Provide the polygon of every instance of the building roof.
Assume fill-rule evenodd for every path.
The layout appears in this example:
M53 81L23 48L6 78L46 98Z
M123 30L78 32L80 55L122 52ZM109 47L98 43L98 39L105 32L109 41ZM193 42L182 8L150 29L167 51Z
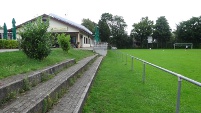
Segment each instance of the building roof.
M78 24L65 18L59 16L51 13L52 14L47 15L47 14L40 15L43 17L46 17L44 16L48 17L48 16L53 19L63 23L71 26L80 30L81 31L85 32L90 35L92 35L92 32L84 26L80 24ZM16 26L18 28L27 23L28 22L35 20L37 18L39 17L37 17L35 18L34 18L21 24ZM9 32L12 32L12 29L8 29Z
M82 30L83 30L88 33L92 35L92 32L84 26L80 24L78 24L65 18L59 16L51 13L50 15L49 13L49 16L63 22L67 24L71 24L70 25Z

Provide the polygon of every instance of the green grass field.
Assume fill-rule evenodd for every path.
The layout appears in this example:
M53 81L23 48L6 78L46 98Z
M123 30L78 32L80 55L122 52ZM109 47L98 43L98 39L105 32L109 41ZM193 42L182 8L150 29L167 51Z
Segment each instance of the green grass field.
M60 62L65 60L74 58L77 60L79 60L83 58L93 54L93 52L89 51L80 50L72 49L69 51L69 53L62 51L63 50L59 48L57 49L53 49L49 56L45 59L42 61L35 60L27 58L25 54L21 51L9 52L0 53L0 79L5 78L9 76L15 75L17 74L24 73L32 71L39 69L46 68L44 67L49 66Z
M145 83L142 82L142 78L143 66L142 62L134 60L134 71L131 70L131 59L129 56L126 66L126 55L117 54L117 53L113 51L109 51L103 62L97 75L84 107L83 112L88 113L153 113L174 113L176 109L177 87L177 82L178 78L174 76L152 67L146 64L146 78ZM189 50L185 51L184 49L174 50L163 50L139 50L134 49L130 50L117 50L127 54L132 55L162 67L173 71L195 80L201 82L201 72L200 68L201 60L201 50ZM181 94L180 113L201 113L201 87L196 86L183 80L182 83Z

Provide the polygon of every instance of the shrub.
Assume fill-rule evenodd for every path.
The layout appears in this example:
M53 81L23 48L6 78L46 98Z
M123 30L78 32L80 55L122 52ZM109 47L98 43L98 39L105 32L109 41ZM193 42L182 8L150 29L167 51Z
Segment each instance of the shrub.
M63 50L63 51L67 51L67 53L69 49L70 51L70 45L71 47L70 42L70 35L68 35L66 36L63 32L61 35L60 33L57 37L59 45Z
M31 89L31 85L28 79L29 78L24 78L23 81L23 90L26 91L30 90Z
M44 99L43 104L43 109L42 113L46 113L47 112L47 108L48 104L47 99Z
M48 20L45 22L42 21L42 17L38 17L36 21L30 22L29 22L23 26L19 34L20 34L22 38L21 43L21 47L23 51L29 58L34 59L42 60L48 56L50 54L51 48L50 49L51 45L50 38L51 34L47 32L47 30L49 26L49 20Z
M6 40L2 39L4 40L0 40L0 49L4 48L5 49L11 49L18 48L18 42L15 40Z
M47 108L48 110L52 108L53 104L53 102L50 96L48 96L47 99Z
M0 40L0 49L4 48L4 40Z

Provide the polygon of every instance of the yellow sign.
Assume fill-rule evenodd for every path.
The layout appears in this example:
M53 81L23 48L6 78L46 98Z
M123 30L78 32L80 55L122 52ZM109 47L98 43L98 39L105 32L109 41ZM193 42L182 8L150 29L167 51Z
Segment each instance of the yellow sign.
M67 31L68 29L68 27L56 27L52 28L52 31Z

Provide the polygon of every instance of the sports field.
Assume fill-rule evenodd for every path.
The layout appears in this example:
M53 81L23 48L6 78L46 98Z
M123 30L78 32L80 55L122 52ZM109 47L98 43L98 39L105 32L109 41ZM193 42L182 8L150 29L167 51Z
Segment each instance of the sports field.
M155 50L132 49L128 50L121 50L109 51L102 64L93 85L84 108L83 112L89 113L91 112L100 113L104 112L105 113L171 113L175 112L176 108L177 88L177 82L178 78L174 76L152 67L146 64L146 78L145 83L142 82L142 78L143 66L142 62L134 60L134 71L131 70L131 57L127 56L127 63L126 60L126 54L131 55L140 58L149 62L170 70L195 80L201 83L201 50L187 50L181 49L175 50L169 49L161 50ZM183 80L181 90L181 94L180 113L200 113L201 109L201 87L194 85ZM118 51L124 53L123 56L120 52L120 55Z

